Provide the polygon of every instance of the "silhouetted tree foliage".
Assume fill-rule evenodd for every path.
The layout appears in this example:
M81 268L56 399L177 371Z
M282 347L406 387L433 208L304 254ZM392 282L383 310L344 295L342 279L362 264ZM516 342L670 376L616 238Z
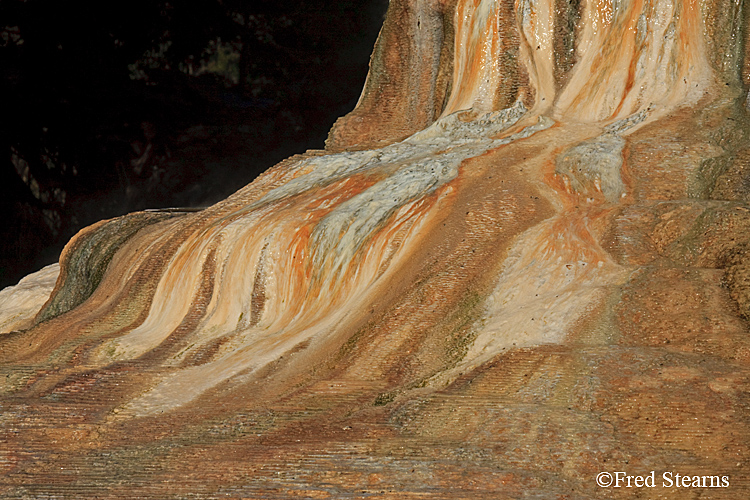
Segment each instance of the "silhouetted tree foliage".
M85 2L50 0L1 0L0 5L0 123L0 208L3 218L0 227L0 287L12 283L25 274L55 260L63 244L78 229L97 220L148 207L204 205L223 198L284 157L309 148L320 148L331 123L354 106L367 71L368 58L387 5L387 0L314 0L284 1L202 0Z

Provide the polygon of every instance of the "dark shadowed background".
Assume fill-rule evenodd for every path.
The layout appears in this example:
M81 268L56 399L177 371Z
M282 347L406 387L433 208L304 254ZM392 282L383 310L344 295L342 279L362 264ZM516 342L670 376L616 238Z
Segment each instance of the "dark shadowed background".
M253 0L114 0L106 2L43 0L1 0L0 11L0 288L16 282L23 276L57 260L63 245L81 228L99 220L146 208L205 206L224 198L285 157L322 146L331 123L354 107L366 77L369 56L387 7L387 0Z

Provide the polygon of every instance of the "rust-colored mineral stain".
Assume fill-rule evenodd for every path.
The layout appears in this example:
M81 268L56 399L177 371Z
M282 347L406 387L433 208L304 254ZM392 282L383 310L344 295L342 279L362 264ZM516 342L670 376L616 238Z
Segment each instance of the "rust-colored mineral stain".
M31 328L0 335L0 496L8 498L515 498L750 497L750 415L745 397L750 384L749 288L746 282L749 231L746 86L731 79L706 47L728 54L721 64L744 66L750 56L733 56L737 39L748 29L744 7L725 0L594 0L569 6L550 0L462 0L439 2L392 0L360 104L332 128L328 151L309 152L282 162L230 198L199 213L170 218L140 228L116 250L97 289L74 309L35 325L33 320L49 295L66 293L65 280L77 272L69 257L104 223L83 232L66 248L57 286L51 268L0 294L0 324ZM711 489L615 489L596 486L598 472L651 473L666 473L728 476L730 486ZM727 8L739 16L723 27L708 13Z

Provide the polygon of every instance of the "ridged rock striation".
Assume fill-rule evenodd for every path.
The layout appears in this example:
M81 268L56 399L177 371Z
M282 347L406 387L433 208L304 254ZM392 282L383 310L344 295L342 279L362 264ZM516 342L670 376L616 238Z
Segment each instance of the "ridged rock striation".
M49 267L0 293L0 431L0 493L10 498L74 497L323 498L633 498L634 489L601 489L594 480L599 472L657 473L657 487L637 493L662 498L747 498L750 493L750 331L750 122L748 114L750 10L741 2L722 0L563 1L559 0L393 0L373 54L370 74L356 109L333 125L325 149L285 160L224 201L199 212L149 211L102 222L82 231L64 248L59 267ZM662 486L662 473L729 477L729 487L679 489Z

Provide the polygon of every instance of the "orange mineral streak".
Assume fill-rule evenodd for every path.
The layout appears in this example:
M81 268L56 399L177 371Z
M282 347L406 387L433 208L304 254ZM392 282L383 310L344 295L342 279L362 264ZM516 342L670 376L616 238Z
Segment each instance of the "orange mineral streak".
M388 279L408 255L405 251L417 243L422 226L437 214L431 209L437 200L449 193L450 189L404 204L389 218L389 222L371 235L354 258L337 267L329 259L319 268L313 263L317 248L310 238L317 224L341 204L364 192L384 177L381 173L350 176L319 189L314 189L242 215L226 215L211 225L187 238L172 258L160 280L146 319L136 328L101 345L90 361L95 365L105 365L115 360L153 359L156 351L173 350L161 363L182 368L159 383L154 389L126 406L129 410L140 415L181 405L226 379L240 373L250 373L266 365L301 342L330 331L352 313L362 309L363 301ZM199 283L209 258L217 264L209 293ZM197 303L204 304L196 323L184 334L186 323ZM213 348L210 357L196 354ZM183 332L181 339L173 340L177 332ZM189 361L197 357L203 360L197 364Z
M533 115L545 113L554 105L553 114L556 118L580 121L597 121L619 119L646 109L662 113L677 106L694 103L704 94L712 77L702 37L701 8L697 0L674 2L667 0L638 0L613 4L612 0L593 0L584 4L577 29L579 34L576 45L577 62L571 72L564 88L555 94L554 55L555 12L553 2L522 0L515 1L516 27L503 20L498 3L492 0L462 0L457 3L455 14L455 50L453 90L442 116L461 110L472 110L479 114L495 109L497 91L503 86L502 61L507 55L508 30L516 29L520 40L519 52L520 62L528 74L534 97Z
M554 26L554 3L550 1L542 2L537 2L530 0L516 0L517 19L521 40L520 53L522 61L528 71L531 85L534 91L534 105L532 112L541 114L546 112L552 105L555 97L553 40Z
M114 342L116 358L129 358L146 352L160 343L181 323L188 312L189 305L195 298L198 272L208 253L208 241L217 246L217 260L225 263L207 306L207 311L200 329L214 334L206 335L204 340L209 340L244 327L251 321L258 323L248 308L258 267L263 266L262 278L271 280L263 287L274 292L265 302L274 326L288 323L303 310L321 313L320 307L306 308L304 304L318 302L320 282L312 286L313 272L309 260L309 238L313 227L338 204L361 192L375 183L376 176L352 176L318 190L304 193L298 197L282 200L242 217L228 216L186 240L172 260L158 287L146 321L136 329ZM329 286L326 299L329 304L335 304L341 291ZM232 294L238 300L228 301L221 299L227 294ZM268 319L261 325L270 326Z
M494 95L500 79L500 39L503 35L500 30L500 13L495 1L479 0L460 0L456 6L455 19L455 64L452 93L443 113L443 117L456 111L473 109L478 112L493 110Z
M555 116L584 121L596 121L622 118L644 109L655 109L661 112L695 102L702 96L711 80L711 73L702 37L702 24L700 8L697 0L674 2L663 0L639 0L631 2L618 2L616 9L610 0L594 0L586 3L582 16L580 38L577 47L578 62L572 71L569 82L559 95L555 108Z
M541 114L552 105L555 94L553 72L553 43L552 36L554 28L553 7L549 2L532 3L527 0L516 0L515 7L517 15L514 23L505 18L499 4L494 0L461 0L457 3L455 15L455 58L454 62L453 91L441 116L446 116L460 110L471 110L478 114L497 109L498 95L509 91L504 86L503 61L509 57L510 48L508 42L512 30L517 31L520 40L519 57L530 78L535 94L533 114Z
M302 213L298 207L288 213L276 212L286 225L278 228L280 234L295 234L291 242L282 236L278 241L266 241L264 248L276 248L265 255L268 272L266 303L260 321L252 326L244 322L239 304L246 303L247 299L228 302L222 298L242 290L228 275L219 280L221 289L214 293L205 319L190 340L192 344L187 351L174 356L170 363L179 366L190 352L199 351L221 337L226 339L209 361L195 366L189 366L161 380L153 390L134 400L123 408L126 414L145 415L182 405L229 378L241 374L248 376L294 349L297 345L327 334L356 317L368 301L378 294L409 255L404 251L418 244L420 231L434 214L430 209L441 195L436 195L405 206L395 214L391 223L373 235L362 255L338 274L314 269L308 253L312 223L302 226L290 216L294 213ZM130 343L130 349L144 347L144 337ZM258 242L250 253L253 257L261 252ZM120 340L118 350L123 348L127 337ZM228 270L233 265L233 259L226 262ZM247 277L256 273L242 273Z
M463 359L455 368L436 377L438 384L445 383L457 374L476 369L508 349L563 341L564 335L576 327L585 310L598 307L610 288L625 282L630 271L615 262L599 243L606 228L608 219L616 208L603 197L596 184L584 186L582 191L573 190L565 177L555 174L555 160L568 145L595 137L602 130L596 126L562 124L546 131L538 140L548 145L545 153L520 164L530 179L543 179L541 192L556 209L554 214L518 236L511 247L503 269L486 303L486 312L476 337Z

